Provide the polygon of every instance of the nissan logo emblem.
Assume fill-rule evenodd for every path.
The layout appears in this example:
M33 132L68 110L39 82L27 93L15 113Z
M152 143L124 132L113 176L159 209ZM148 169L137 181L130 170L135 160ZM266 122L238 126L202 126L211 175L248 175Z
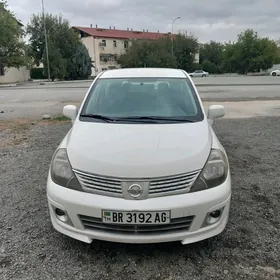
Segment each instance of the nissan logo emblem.
M143 192L143 190L141 186L137 184L135 184L131 185L128 189L128 193L134 198L136 198L140 196Z

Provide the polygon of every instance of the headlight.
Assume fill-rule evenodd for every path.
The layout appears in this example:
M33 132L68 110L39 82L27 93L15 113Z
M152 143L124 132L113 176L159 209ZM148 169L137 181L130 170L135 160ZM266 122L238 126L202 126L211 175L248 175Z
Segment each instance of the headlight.
M197 179L191 189L190 192L195 192L215 187L221 184L226 180L228 174L229 166L228 168L228 163L225 154L221 151L222 150L212 149L209 157L205 166Z
M51 172L50 170L52 181L55 183L61 186L80 191L82 190L81 186L72 170L70 163L68 158L66 149L59 149L55 154L52 161L51 166Z

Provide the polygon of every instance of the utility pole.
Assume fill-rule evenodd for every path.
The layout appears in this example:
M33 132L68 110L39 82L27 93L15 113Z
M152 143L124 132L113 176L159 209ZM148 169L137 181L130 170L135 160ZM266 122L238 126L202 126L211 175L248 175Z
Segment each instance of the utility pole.
M172 23L172 31L171 35L172 47L172 58L174 55L174 50L173 35L173 28L174 24L177 19L180 19L180 15L179 17L175 18Z
M50 83L50 68L49 59L48 42L46 26L45 14L44 7L44 0L42 0L42 8L43 22L44 28L45 42L46 54L47 62L48 76L48 80Z

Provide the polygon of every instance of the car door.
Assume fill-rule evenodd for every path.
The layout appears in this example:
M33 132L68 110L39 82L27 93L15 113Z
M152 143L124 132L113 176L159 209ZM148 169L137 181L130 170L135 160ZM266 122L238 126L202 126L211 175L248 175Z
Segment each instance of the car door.
M201 75L200 70L196 70L195 72L194 70L193 77L200 77Z

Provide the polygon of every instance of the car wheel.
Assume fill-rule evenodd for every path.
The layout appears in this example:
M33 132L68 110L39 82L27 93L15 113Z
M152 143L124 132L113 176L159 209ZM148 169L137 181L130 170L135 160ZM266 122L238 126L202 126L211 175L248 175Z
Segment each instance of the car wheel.
M273 71L272 76L276 76L276 73L274 72Z
M206 77L205 73L204 75L203 73L202 77Z

